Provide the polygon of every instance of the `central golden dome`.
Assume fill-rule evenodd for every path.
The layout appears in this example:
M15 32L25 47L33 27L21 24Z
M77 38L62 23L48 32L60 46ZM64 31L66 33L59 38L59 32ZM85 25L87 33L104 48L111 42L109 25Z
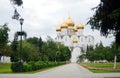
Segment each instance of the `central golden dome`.
M69 16L67 20L66 19L66 24L69 26L74 26L74 22L73 21Z
M73 40L73 43L77 43L78 42L77 38L73 38L72 42Z

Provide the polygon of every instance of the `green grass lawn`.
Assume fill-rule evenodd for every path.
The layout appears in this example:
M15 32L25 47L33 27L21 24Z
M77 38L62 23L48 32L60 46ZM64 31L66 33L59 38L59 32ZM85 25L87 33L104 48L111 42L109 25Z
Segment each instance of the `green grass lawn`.
M87 66L95 67L100 68L113 68L114 64L115 63L86 63ZM118 70L119 68L120 70L120 63L118 63L116 65Z
M120 72L120 70L98 70L90 69L90 71L92 71L94 73L116 73Z
M11 73L12 72L10 66L12 65L9 63L0 63L0 73Z
M117 70L113 70L114 63L83 63L85 64L80 64L85 67L91 71L95 73L107 73L110 72L108 73L113 72L120 72L120 63L117 63Z

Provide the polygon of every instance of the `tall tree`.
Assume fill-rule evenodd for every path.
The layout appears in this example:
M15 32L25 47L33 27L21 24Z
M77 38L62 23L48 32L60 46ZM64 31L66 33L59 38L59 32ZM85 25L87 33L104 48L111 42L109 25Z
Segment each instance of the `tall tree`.
M39 57L37 49L34 45L29 43L25 41L23 41L23 45L22 50L23 48L22 53L22 60L25 62L34 61L38 61L39 59Z
M62 44L55 42L49 35L47 38L47 41L43 43L42 50L48 58L49 61L65 61L70 59L71 57L71 52L68 47L67 47Z
M18 41L16 41L15 38L11 44L12 53L11 56L11 62L18 62L19 61L19 57L18 46Z
M92 16L88 22L88 24L90 24L92 29L95 29L100 30L101 34L104 36L106 36L111 33L114 34L117 45L120 45L120 34L119 36L120 32L120 0L101 0L100 4L96 7L94 8L92 8L96 10L94 16L93 14L93 18Z
M7 46L8 40L8 32L10 31L7 25L8 24L3 24L5 25L0 25L0 58L1 60L1 56L6 55L8 55L10 49L8 45Z
M40 36L38 43L39 51L42 51L42 47L43 43L42 38Z
M120 32L120 0L101 0L100 4L95 8L93 8L97 10L96 11L92 18L91 17L88 23L92 26L91 27L92 29L96 29L100 30L101 34L104 36L106 36L111 33L115 36L116 49L118 49L118 44L120 47L120 34L119 36ZM117 56L115 55L114 61L114 65L115 65ZM116 68L115 66L114 69Z
M39 38L35 37L31 37L25 40L28 40L26 41L32 44L36 47L38 47Z
M0 25L0 48L4 47L8 42L8 32L10 31L8 27L7 28L7 24L3 24L5 25Z

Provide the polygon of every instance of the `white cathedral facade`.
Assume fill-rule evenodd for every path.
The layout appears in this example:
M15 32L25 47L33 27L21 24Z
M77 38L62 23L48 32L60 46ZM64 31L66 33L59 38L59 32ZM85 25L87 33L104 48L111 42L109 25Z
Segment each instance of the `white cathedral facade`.
M65 45L66 46L68 46L71 51L71 57L70 61L73 62L77 62L78 58L78 56L80 56L83 52L82 53L83 49L85 51L87 48L87 46L94 45L94 37L90 35L86 36L83 34L84 27L83 24L81 24L75 25L74 21L70 18L72 17L68 17L65 21L66 22L64 22L57 27L56 30L57 34L56 41L61 43Z

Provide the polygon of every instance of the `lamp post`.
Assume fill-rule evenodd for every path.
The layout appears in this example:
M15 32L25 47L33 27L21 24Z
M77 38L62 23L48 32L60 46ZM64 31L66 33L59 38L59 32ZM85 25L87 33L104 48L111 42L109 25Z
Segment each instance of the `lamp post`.
M19 21L20 21L21 28L20 29L20 62L19 67L19 71L22 72L22 37L23 33L22 35L23 31L22 33L22 27L24 20L22 17Z

